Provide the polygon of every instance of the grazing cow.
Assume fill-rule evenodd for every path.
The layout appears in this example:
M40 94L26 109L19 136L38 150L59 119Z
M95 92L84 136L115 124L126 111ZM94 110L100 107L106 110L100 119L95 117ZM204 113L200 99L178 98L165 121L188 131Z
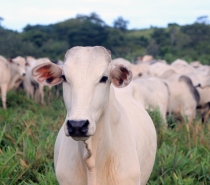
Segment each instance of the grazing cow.
M203 65L198 61L193 61L195 62L190 62L190 65L194 67L195 68L197 68Z
M64 123L60 130L56 140L54 155L55 172L60 185L140 185L145 185L151 173L154 163L157 144L155 128L151 119L141 104L134 99L130 90L132 84L128 85L132 78L132 73L125 67L121 65L113 65L111 61L111 55L105 48L98 46L93 47L75 47L67 51L63 67L50 63L40 65L34 68L32 72L33 76L39 83L51 86L63 82L63 95L67 113ZM112 83L115 87L109 85Z
M194 86L196 87L200 97L200 100L197 105L197 111L201 114L202 120L203 122L207 122L209 112L210 108L210 70L209 66L199 64L199 63L197 62L193 64L198 64L200 65L196 66L194 66L190 65L181 61L179 63L177 62L175 66L176 71L181 74L183 74L186 76L190 78Z
M154 64L150 65L147 71L147 74L151 76L154 76L159 77L165 72L171 69L173 69L173 67L167 64L160 62L155 62Z
M198 104L200 97L198 92L194 86L190 78L186 76L178 74L173 70L168 70L160 77L164 79L167 84L169 88L170 94L168 110L169 113L174 113L177 115L181 115L184 121L192 122L196 115L196 108Z
M7 59L2 56L0 56L0 85L2 100L3 108L6 109L6 97L7 91L11 89L15 86L15 82L22 77L25 76L26 70L25 72L25 68L26 62L24 58L19 56L13 59L10 59L8 62Z
M197 107L197 111L199 112L201 116L202 122L207 123L208 121L209 116L210 112L210 87L208 87L202 88L198 87L196 88L198 91L200 96L200 100Z
M138 78L133 81L139 88L141 93L142 99L143 97L145 109L148 109L152 111L158 109L161 115L163 121L166 125L166 116L169 98L169 92L168 85L161 79L154 77L146 77L142 78Z
M40 64L42 64L48 62L52 62L47 58L42 58L36 59L30 56L27 56L26 59L28 63L28 65L26 69L26 78L24 80L24 87L27 97L31 97L33 99L37 102L41 102L41 104L44 104L44 85L37 83L33 78L31 74L32 69L36 66ZM49 91L50 93L50 89L51 89L50 87ZM49 96L48 97L49 99Z
M153 56L149 55L146 55L142 57L138 57L136 63L140 63L144 62L153 61L153 59L154 61Z

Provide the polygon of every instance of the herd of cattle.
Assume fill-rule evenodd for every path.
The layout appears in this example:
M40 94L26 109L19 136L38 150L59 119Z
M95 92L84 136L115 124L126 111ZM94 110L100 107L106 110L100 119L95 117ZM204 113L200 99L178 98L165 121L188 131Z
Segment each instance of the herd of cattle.
M207 122L208 120L210 104L210 67L206 65L203 65L199 62L195 62L187 63L186 61L179 59L176 60L169 65L163 60L153 60L150 56L149 60L138 62L135 66L128 61L122 58L117 58L112 61L117 64L122 64L128 67L132 71L133 75L133 81L140 89L141 97L143 98L142 102L147 110L149 108L153 110L158 108L161 114L163 120L166 122L166 114L173 114L182 119L182 121L188 122L192 122L195 118L198 112L202 117L202 122Z
M111 61L116 64L123 64L131 70L133 75L133 82L138 86L142 103L145 105L145 108L150 110L159 109L163 120L166 124L166 114L174 114L181 117L184 121L192 122L196 116L196 112L200 113L204 122L206 122L208 118L210 106L210 67L197 62L188 63L185 61L178 59L173 62L169 65L164 60L154 60L150 57L146 56L141 61L134 65L122 58L118 58ZM17 88L22 82L26 96L33 99L37 102L44 104L44 85L37 83L32 76L31 71L36 66L48 62L52 62L47 58L41 58L37 59L28 56L24 58L19 56L8 60L2 56L0 56L0 85L3 107L6 110L6 95L7 91L13 88ZM57 85L56 88L56 96L58 96L59 90ZM57 64L62 66L63 62L58 60ZM48 93L50 93L51 87L49 87Z
M178 59L173 62L169 65L164 60L153 60L153 58L149 56L145 56L135 65L122 58L118 58L111 61L115 64L121 64L126 66L132 71L133 77L133 81L139 88L142 101L146 109L154 110L155 109L159 109L163 120L166 124L166 114L174 114L185 121L192 122L196 116L196 112L199 112L202 117L202 121L206 122L210 113L210 67L197 62L186 63L186 61ZM32 76L31 71L35 66L49 62L52 62L47 58L42 58L36 59L29 56L24 58L19 56L8 60L2 56L0 56L0 90L4 109L6 109L6 95L8 91L14 88L16 89L22 82L27 97L34 99L37 102L44 104L44 85L37 83ZM57 85L56 88L56 96L59 96L59 90ZM59 60L56 64L62 66L63 62ZM50 93L51 87L49 87L48 93Z
M112 62L116 64L123 64L131 70L133 75L133 82L140 88L140 92L145 108L153 110L158 108L165 123L166 123L166 114L174 114L181 117L184 121L192 122L196 115L196 110L200 113L204 122L206 122L208 118L210 106L210 67L197 62L186 63L186 61L178 59L169 65L164 60L155 60L151 57L145 56L141 61L134 65L122 58L114 59ZM24 58L19 56L8 60L2 56L0 56L0 85L3 107L6 110L6 94L8 90L18 87L22 82L27 97L30 97L37 102L44 104L44 85L37 83L34 79L31 74L32 69L36 66L48 62L52 62L47 58L36 59L29 56ZM59 89L56 85L56 95L58 96ZM63 62L58 60L57 64L62 66ZM51 87L49 87L49 94Z
M166 124L166 113L180 115L184 121L191 122L195 119L196 111L200 111L206 121L209 113L210 97L209 89L210 81L210 68L197 62L188 63L178 59L169 65L164 61L151 59L142 61L135 65L124 59L120 58L112 60L110 52L103 47L96 46L94 47L75 47L68 50L65 56L64 63L56 64L46 58L36 59L32 57L18 57L8 60L0 55L0 84L3 106L6 110L6 95L7 91L18 86L22 83L27 96L44 103L44 86L52 87L63 83L63 96L65 105L67 110L67 114L63 125L60 130L56 140L54 155L54 160L56 176L60 185L81 185L85 184L92 185L112 185L116 184L129 185L146 184L150 175L154 164L157 146L157 140L155 128L153 122L145 109L154 110L158 108L161 114L164 124Z
M52 62L47 58L42 58L36 59L30 56L24 57L19 56L15 58L9 59L8 60L4 57L0 55L0 86L3 108L6 109L6 95L8 91L12 89L17 89L22 83L25 92L28 98L32 98L33 99L37 102L44 104L45 101L44 96L44 85L40 84L37 83L33 78L31 74L32 69L36 66L47 62ZM56 62L58 65L62 65L64 63L60 60ZM58 88L56 91L57 97L58 95ZM50 92L51 88L50 87L48 92Z

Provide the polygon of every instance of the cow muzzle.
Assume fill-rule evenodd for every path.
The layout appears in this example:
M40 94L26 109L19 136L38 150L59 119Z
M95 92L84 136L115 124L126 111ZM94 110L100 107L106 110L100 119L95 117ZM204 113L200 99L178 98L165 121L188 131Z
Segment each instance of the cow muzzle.
M69 136L74 137L72 138L77 137L90 137L88 136L87 135L89 125L89 121L87 120L68 120L66 124L67 124L67 128Z

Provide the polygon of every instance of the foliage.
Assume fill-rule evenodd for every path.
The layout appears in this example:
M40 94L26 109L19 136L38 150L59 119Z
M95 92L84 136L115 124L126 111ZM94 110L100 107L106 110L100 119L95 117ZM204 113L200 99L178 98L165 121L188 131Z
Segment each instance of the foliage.
M203 125L199 119L191 124L186 124L174 122L175 127L172 129L168 128L168 129L163 128L161 123L162 121L159 112L149 112L155 124L158 138L158 147L155 164L148 185L193 185L208 185L210 181L210 169L209 165L210 159L210 147L209 143L210 135L210 125Z
M40 107L40 105L36 104L32 101L27 99L23 93L17 94L11 91L8 95L8 110L0 109L0 167L0 184L10 185L23 184L37 184L41 185L58 184L55 177L53 166L53 148L56 136L64 118L65 109L61 99L54 100L49 106Z
M210 49L210 26L206 16L199 17L195 23L188 25L181 26L175 23L169 23L167 28L152 27L148 29L127 30L128 21L121 17L118 17L113 23L113 27L108 26L96 13L92 13L89 15L77 15L76 18L72 18L65 21L54 24L46 25L27 25L21 33L20 33L0 27L0 54L6 57L11 57L19 55L25 56L30 55L38 58L43 57L50 57L52 60L63 59L66 51L70 48L76 46L90 46L101 45L112 51L112 58L122 57L134 62L138 56L149 54L153 55L157 59L164 59L170 63L179 58L189 61L200 61L204 64L210 64L210 57L209 53Z
M113 26L113 27L121 30L122 31L126 31L127 30L127 26L129 22L129 21L124 20L123 17L119 16L121 17L119 17L114 21Z

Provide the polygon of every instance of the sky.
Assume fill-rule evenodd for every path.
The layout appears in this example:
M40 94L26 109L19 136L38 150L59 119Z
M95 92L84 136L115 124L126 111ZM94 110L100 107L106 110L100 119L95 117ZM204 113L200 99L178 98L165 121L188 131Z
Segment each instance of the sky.
M210 20L210 0L0 0L0 15L4 20L0 22L4 28L20 31L28 24L33 25L39 24L44 25L52 24L66 20L71 18L75 18L77 14L90 15L90 13L95 12L104 22L110 26L113 26L113 22L120 16L129 21L128 29L141 29L148 28L152 26L161 27L166 27L170 23L176 23L182 25L194 23L199 16L207 16Z

